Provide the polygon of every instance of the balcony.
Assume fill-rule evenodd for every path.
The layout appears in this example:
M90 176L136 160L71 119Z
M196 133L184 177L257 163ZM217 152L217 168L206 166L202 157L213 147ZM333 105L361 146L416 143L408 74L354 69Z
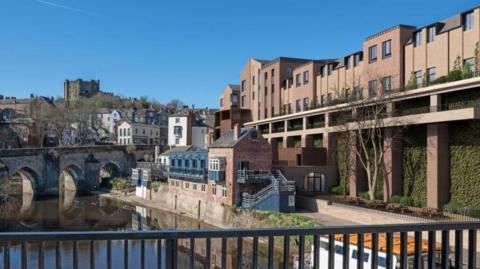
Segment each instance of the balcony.
M267 181L271 179L271 172L268 170L237 170L237 174L236 172L237 178L237 182L241 184L254 184L263 182Z
M206 170L204 169L191 168L175 167L167 166L167 170L166 174L169 178L180 179L184 179L198 181L202 181L202 182L206 180Z
M227 261L234 261L234 268L243 268L244 263L250 268L274 268L274 264L289 264L294 260L299 263L297 268L334 268L337 262L342 263L346 269L351 262L362 261L357 268L451 268L477 268L477 235L480 228L480 223L473 222L436 223L342 226L312 228L238 229L206 230L181 230L141 231L49 232L9 232L0 234L4 268L10 268L12 262L26 269L34 264L36 268L61 268L62 262L66 260L76 269L81 263L94 268L96 263L105 264L105 268L151 268L172 269L181 264L187 268L194 268L196 263L201 263L204 268L227 268ZM70 254L60 251L60 244L68 244L72 246ZM88 242L83 250L79 246L79 242ZM356 256L351 258L350 251L356 249ZM296 242L295 249L290 249L292 241ZM218 260L218 265L212 263ZM311 248L305 247L311 244ZM85 256L81 254L90 253Z

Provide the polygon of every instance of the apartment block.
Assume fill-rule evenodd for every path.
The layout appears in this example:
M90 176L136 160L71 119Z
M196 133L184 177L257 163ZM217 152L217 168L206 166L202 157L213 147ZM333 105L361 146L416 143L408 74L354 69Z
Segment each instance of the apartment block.
M471 131L463 132L467 137L466 150L476 149L476 145L468 145L476 140L475 127L480 117L480 77L480 8L476 7L449 18L420 27L400 24L369 36L359 45L360 50L337 58L325 59L302 59L282 57L272 60L260 60L250 59L241 71L240 82L240 96L245 96L244 108L250 109L252 121L243 123L246 128L256 128L271 144L273 151L272 160L294 166L301 166L309 162L306 158L321 160L315 165L337 166L338 137L342 135L339 118L347 119L356 113L359 102L373 102L381 100L387 104L385 124L385 145L394 145L400 149L386 152L385 163L389 172L385 179L384 199L387 200L394 195L412 195L406 186L405 177L426 177L425 205L438 208L451 201L458 201L458 194L470 192L471 188L464 188L455 169L457 155L452 151L458 132L466 128ZM415 140L426 151L421 162L425 164L425 172L419 172L412 176L407 175L404 149L408 149ZM358 162L352 161L348 180L351 196L359 196L365 189L364 175L359 172ZM404 135L402 143L395 141L388 134L395 128L421 130ZM472 164L469 173L478 174L480 170L477 165ZM346 143L355 146L355 139ZM308 151L313 148L324 148L318 151ZM411 134L421 136L413 139Z

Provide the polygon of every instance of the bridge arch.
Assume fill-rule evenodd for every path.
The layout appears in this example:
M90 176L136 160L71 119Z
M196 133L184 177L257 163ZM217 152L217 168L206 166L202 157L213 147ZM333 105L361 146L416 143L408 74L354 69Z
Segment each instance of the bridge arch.
M18 195L29 195L34 196L38 192L38 188L39 176L40 174L33 169L27 166L17 169L15 172L11 173L4 186L7 190L9 194Z
M121 170L120 165L119 165L115 162L106 162L101 166L99 174L99 184L101 188L109 188L111 180L117 177L121 176Z
M75 193L84 189L86 185L86 181L84 171L77 165L72 164L63 168L59 176L59 195L64 197L65 192Z

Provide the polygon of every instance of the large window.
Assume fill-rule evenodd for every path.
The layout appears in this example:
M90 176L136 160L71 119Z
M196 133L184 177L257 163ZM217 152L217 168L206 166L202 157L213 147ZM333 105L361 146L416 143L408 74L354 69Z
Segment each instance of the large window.
M360 64L361 58L361 54L355 54L354 57L354 64L353 62L354 67L358 66L359 62Z
M242 96L241 99L241 106L244 107L245 105L245 100L246 96Z
M436 32L436 27L434 26L430 27L428 29L427 43L433 42L435 40Z
M349 69L351 66L351 57L349 56L347 57L346 57L344 61L345 61L345 69Z
M473 12L469 12L469 13L464 14L463 19L464 29L465 31L473 29L474 23L474 14Z
M373 63L377 61L377 45L376 45L369 47L369 63Z
M231 97L231 103L234 104L238 104L238 95L236 94L232 94Z
M391 78L389 75L388 77L384 77L382 80L382 89L385 94L390 94L392 90L391 82Z
M302 100L298 99L296 101L296 112L300 112L301 110L301 101Z
M372 98L376 96L377 86L377 81L375 80L371 80L368 82L369 98Z
M304 111L308 110L309 106L309 98L307 97L308 98L304 98L303 101L303 107Z
M303 71L303 82L304 84L308 84L309 82L309 71L305 71L304 73Z
M213 159L209 159L209 170L212 171L225 171L225 159L219 158L211 158Z
M416 85L417 87L421 87L423 83L423 75L422 71L418 71L414 72L414 73L416 81Z
M174 126L174 135L177 137L182 137L182 134L183 130L182 126Z
M427 75L428 83L429 83L433 82L436 78L436 71L435 67L431 67L433 68L428 68L427 71Z
M391 44L391 40L387 40L389 41L386 41L382 43L383 56L384 60L385 58L389 58L391 56L392 52Z
M472 72L476 71L475 70L475 59L473 58L469 58L464 60L464 66L465 66Z
M222 186L222 197L227 197L227 190L226 186Z
M296 87L301 86L301 74L296 74Z
M417 47L421 45L422 41L422 32L420 31L414 33L413 41L414 43L414 47Z
M241 91L243 92L246 88L246 80L242 80L241 83Z

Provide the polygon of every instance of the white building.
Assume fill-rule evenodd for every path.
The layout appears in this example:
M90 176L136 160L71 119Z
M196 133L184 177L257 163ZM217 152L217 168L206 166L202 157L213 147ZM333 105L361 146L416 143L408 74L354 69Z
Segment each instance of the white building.
M206 148L206 138L210 127L206 125L200 120L192 113L187 113L185 114L179 114L170 116L168 120L168 145L171 147L188 146L192 146L202 148Z
M132 123L128 121L122 120L118 122L117 131L117 143L120 145L133 145L131 144L140 145L160 145L162 140L161 137L161 127L158 125L152 124L136 123Z

